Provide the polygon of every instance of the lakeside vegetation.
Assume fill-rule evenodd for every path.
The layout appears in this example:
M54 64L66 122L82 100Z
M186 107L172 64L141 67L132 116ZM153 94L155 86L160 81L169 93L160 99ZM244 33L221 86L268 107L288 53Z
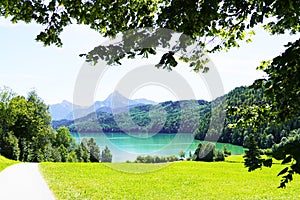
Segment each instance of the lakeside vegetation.
M101 164L87 163L41 163L40 169L51 189L54 193L57 199L131 199L237 199L299 199L300 179L299 175L294 177L294 182L285 189L277 189L280 178L276 176L278 172L283 166L274 164L272 168L265 168L249 173L242 163L218 162L214 162L210 163L204 162L182 161L169 164L159 168L159 170L151 172L143 173L147 168L158 166L162 164L122 163ZM240 162L242 159L241 155L225 158L231 161ZM130 170L136 173L126 173L113 169L116 168Z

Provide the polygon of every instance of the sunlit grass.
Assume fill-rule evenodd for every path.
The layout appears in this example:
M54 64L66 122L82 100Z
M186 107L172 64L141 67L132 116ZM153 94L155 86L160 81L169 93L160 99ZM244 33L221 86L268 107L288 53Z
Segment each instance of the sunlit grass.
M243 163L244 161L243 155L231 155L233 156L226 157L225 160L227 162L239 163Z
M158 170L146 173L142 173L143 167L151 167L156 164L116 163L108 165L96 163L41 163L40 168L50 187L58 199L144 199L300 199L300 179L299 175L295 176L295 180L285 189L276 189L280 182L280 178L275 175L284 167L279 165L275 165L271 168L265 168L249 173L242 163L218 162L211 163L201 162L183 161L185 162L176 162ZM116 168L131 169L137 169L137 173L125 173L114 169Z
M240 163L244 163L244 160L243 155L231 155L233 156L226 157L225 160L227 162ZM274 159L273 157L272 159L272 163L275 164L281 164L282 161ZM262 155L261 158L267 159L268 157L264 155Z
M14 161L6 158L0 155L0 172L7 167L13 164L19 163L16 161Z

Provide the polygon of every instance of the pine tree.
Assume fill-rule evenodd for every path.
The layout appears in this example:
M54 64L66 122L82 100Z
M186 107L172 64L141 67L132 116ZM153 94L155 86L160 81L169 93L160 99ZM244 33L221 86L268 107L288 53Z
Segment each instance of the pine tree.
M101 162L112 162L112 155L108 147L106 145L103 151L102 150L102 155Z
M254 136L252 133L249 137L249 141L247 145L248 149L243 157L244 157L245 163L244 162L245 167L248 167L248 172L253 171L258 168L260 168L262 167L262 163L263 159L261 159L260 152L257 143L254 138Z

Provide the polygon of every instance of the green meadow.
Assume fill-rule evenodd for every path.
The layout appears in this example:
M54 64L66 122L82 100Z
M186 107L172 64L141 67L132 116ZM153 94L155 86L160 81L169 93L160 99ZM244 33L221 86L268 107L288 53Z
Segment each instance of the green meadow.
M0 172L7 167L13 164L18 163L17 161L14 161L6 158L0 155Z
M299 175L295 175L294 181L288 185L286 189L277 189L281 179L275 175L285 166L274 164L272 168L265 168L249 173L243 164L241 156L234 157L229 157L226 162L199 162L187 161L177 162L170 164L153 164L119 163L104 164L96 163L41 163L40 169L47 182L57 198L58 199L165 199L285 199L300 199L300 179Z

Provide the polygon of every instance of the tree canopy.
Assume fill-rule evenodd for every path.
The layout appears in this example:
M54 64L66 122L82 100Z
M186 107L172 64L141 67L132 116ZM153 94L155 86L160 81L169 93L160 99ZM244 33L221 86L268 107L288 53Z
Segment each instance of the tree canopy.
M256 1L226 0L207 0L191 1L180 0L130 1L74 0L76 1L58 0L52 0L48 1L34 0L29 1L25 0L10 0L0 2L0 15L7 17L11 17L12 22L23 21L27 23L34 21L42 25L46 28L36 38L37 41L41 41L46 45L54 44L58 46L62 46L62 42L59 36L66 26L73 24L85 24L105 36L114 36L119 33L140 28L152 28L155 30L151 33L140 33L154 39L161 38L157 43L149 48L142 48L136 44L132 46L127 41L122 46L118 45L119 53L118 58L113 59L117 61L126 54L133 59L138 54L140 55L155 54L155 49L158 44L167 47L164 44L171 41L171 35L160 35L159 27L172 30L182 34L181 38L170 52L166 53L159 64L168 65L172 67L178 65L173 56L175 52L185 49L188 44L184 36L189 36L200 49L193 49L190 57L183 57L183 61L192 61L191 66L196 71L207 69L203 62L197 60L193 55L200 56L202 51L214 52L220 50L228 49L232 47L239 46L238 42L241 40L251 41L250 37L253 35L253 28L257 25L264 24L264 28L272 34L281 34L288 31L292 34L299 32L299 2L295 1L289 0L288 3L275 0ZM105 51L101 51L101 48L96 48L86 55L88 60L95 60L102 56ZM135 44L142 37L135 37ZM120 51L120 47L124 49L126 45L126 51ZM134 36L138 33L134 31Z
M60 162L98 162L101 160L100 153L100 149L93 138L87 139L83 138L80 144L77 145L69 130L65 127L60 127L55 131L51 126L51 118L48 110L48 106L44 103L42 99L37 96L36 92L33 91L29 93L27 98L17 95L7 88L0 88L0 154L8 158L28 162L41 162L45 161ZM106 155L111 152L106 146Z

